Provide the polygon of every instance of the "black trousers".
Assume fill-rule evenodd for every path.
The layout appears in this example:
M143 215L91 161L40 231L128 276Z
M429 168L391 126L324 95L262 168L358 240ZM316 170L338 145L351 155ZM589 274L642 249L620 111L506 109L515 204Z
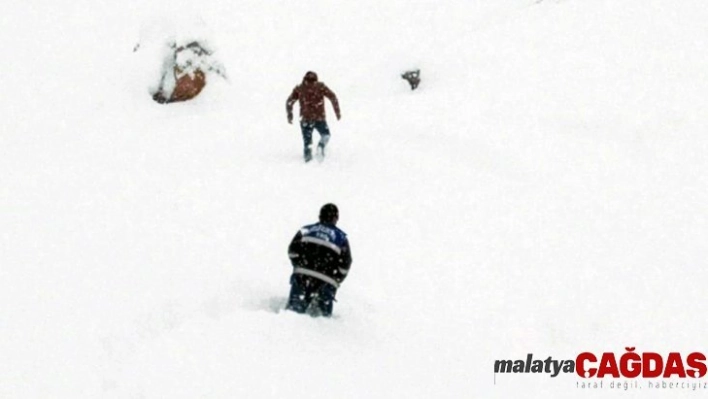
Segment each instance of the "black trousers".
M330 132L326 121L301 121L300 124L303 138L303 142L306 155L309 153L312 142L312 136L313 130L317 130L320 135L320 140L318 145L323 148L327 145L330 137Z
M331 317L337 289L337 288L330 284L311 276L299 274L293 274L291 277L291 288L288 302L286 309L301 313L309 312L314 315L319 314L326 317Z

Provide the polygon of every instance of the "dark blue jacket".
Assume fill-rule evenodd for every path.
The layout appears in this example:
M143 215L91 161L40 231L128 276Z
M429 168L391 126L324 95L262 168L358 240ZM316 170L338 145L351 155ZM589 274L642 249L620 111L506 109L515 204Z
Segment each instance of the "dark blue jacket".
M293 273L309 275L329 283L337 287L347 277L352 261L351 251L346 233L332 224L317 223L302 227L292 239L288 249L288 254L292 264L295 268Z

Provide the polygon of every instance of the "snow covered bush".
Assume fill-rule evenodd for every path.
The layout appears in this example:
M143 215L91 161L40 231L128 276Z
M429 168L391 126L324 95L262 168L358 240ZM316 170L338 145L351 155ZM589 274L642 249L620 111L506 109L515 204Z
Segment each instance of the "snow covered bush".
M212 57L212 52L203 42L191 41L186 44L178 46L174 41L168 45L170 50L166 56L163 63L161 79L156 91L152 93L153 99L159 103L169 103L190 100L197 96L205 86L208 74L215 74L225 79L227 75L222 65Z

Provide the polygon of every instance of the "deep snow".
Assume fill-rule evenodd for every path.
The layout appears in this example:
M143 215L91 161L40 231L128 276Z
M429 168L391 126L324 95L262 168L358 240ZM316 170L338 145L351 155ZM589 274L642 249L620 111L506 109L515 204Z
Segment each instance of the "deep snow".
M708 3L701 0L552 1L520 0L372 1L206 1L199 5L180 0L109 2L33 0L5 7L0 26L3 60L0 133L0 398L376 398L609 397L620 392L578 390L575 375L548 376L493 375L493 360L523 358L528 353L569 359L584 351L623 353L625 346L658 352L706 350L708 258L708 96ZM314 221L320 205L331 201L340 205L340 226L349 233L354 259L351 275L339 292L334 320L313 319L280 311L288 290L287 242L301 225ZM157 82L165 43L172 38L206 40L228 72L228 82L212 75L198 100L167 106L153 103L148 92ZM325 163L302 163L299 129L285 121L285 98L307 70L314 70L339 95L343 118L337 122L328 108L333 135ZM708 391L623 390L623 398L694 397ZM421 68L423 83L414 93L398 75L408 68Z

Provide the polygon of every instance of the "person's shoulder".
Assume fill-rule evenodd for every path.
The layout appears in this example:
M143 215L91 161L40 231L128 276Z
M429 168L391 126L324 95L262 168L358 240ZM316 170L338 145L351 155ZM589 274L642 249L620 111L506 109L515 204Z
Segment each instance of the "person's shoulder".
M320 84L317 88L320 92L329 96L336 96L333 90L327 86L324 82L317 82Z
M347 233L345 231L338 227L334 226L335 232L336 230L338 234L345 239L347 238Z
M317 229L320 224L321 223L311 223L313 224L308 224L301 227L300 231L303 235L306 234L311 231Z

